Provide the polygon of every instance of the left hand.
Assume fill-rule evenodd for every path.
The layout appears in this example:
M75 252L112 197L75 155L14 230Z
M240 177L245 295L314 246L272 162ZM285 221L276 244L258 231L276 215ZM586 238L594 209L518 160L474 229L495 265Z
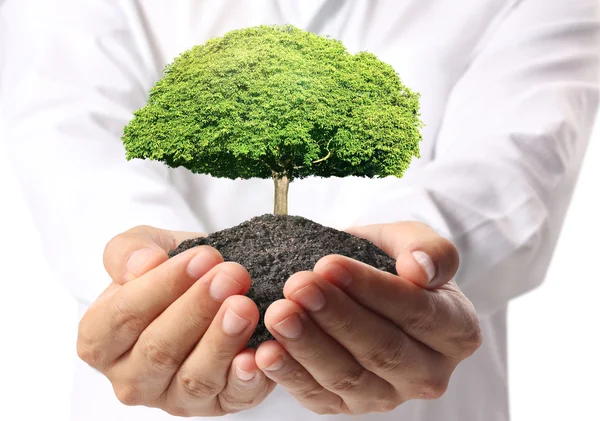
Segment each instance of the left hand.
M256 363L266 376L282 386L304 406L317 413L359 414L390 411L409 399L436 399L445 392L451 375L458 364L477 350L482 341L476 313L473 306L452 279L459 267L457 248L426 225L414 221L352 228L348 232L371 241L397 260L396 267L399 277L337 254L320 259L313 271L299 272L290 277L284 288L285 298L272 304L265 314L265 324L276 340L263 343L256 352ZM426 262L422 267L417 261Z

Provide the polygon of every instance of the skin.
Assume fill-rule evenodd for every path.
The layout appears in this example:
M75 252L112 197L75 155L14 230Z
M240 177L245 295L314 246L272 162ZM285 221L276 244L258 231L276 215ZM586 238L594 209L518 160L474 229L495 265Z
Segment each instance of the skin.
M80 322L77 345L78 356L110 379L118 399L124 404L156 407L177 416L214 416L237 412L259 405L278 383L305 407L319 414L359 414L390 411L409 399L435 399L442 395L456 366L478 349L482 340L475 309L453 281L459 262L456 248L426 225L414 221L352 228L347 231L371 241L396 258L399 277L342 256L332 255L319 260L313 270L294 274L285 285L283 299L271 304L265 316L265 324L276 340L262 343L257 350L244 349L255 328L259 315L255 304L244 295L252 282L248 273L241 265L224 261L216 250L206 246L196 247L169 259L167 253L185 239L205 234L162 230L147 226L137 227L116 236L105 247L104 264L113 281L89 309ZM430 256L435 274L431 279L413 256L414 250Z

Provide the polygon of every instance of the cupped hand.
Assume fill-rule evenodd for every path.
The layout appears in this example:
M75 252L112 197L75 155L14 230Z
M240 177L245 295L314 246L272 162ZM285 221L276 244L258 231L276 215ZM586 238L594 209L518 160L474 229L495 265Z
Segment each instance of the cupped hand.
M244 295L250 287L250 276L242 266L230 262L226 263L216 250L207 246L193 248L169 259L167 253L185 239L198 237L203 234L163 230L147 226L140 226L118 235L107 244L104 255L105 267L113 282L90 307L80 322L77 343L78 355L87 363L104 374L111 382L117 398L126 405L141 405L160 408L173 415L184 416L213 416L236 412L256 406L273 390L274 384L255 365L255 351L245 347L256 326L259 316L257 306Z
M445 392L451 375L458 364L474 352L482 342L477 316L471 303L453 281L459 262L456 248L426 225L414 222L359 227L347 230L353 234L368 239L396 259L398 276L378 270L360 262L338 255L327 256L319 261L313 270L294 274L287 282L284 289L285 299L273 303L266 312L265 324L276 340L264 343L257 349L256 362L267 376L288 390L303 406L317 413L331 413L358 414L390 411L409 399L436 399Z

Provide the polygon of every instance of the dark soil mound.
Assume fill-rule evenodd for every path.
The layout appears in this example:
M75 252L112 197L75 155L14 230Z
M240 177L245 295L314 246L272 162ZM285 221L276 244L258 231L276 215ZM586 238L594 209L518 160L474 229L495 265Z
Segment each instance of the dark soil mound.
M344 232L324 226L299 216L278 216L267 214L252 219L234 227L213 233L207 237L187 240L169 253L170 257L196 246L208 245L217 249L226 261L234 261L244 266L248 270L253 283L247 294L257 305L260 312L260 319L256 330L249 343L248 347L256 347L262 342L273 338L264 325L263 318L267 307L273 302L284 297L282 292L284 284L291 275L299 271L312 270L319 259L330 254L343 255L363 262L382 270L396 274L395 261L372 243Z

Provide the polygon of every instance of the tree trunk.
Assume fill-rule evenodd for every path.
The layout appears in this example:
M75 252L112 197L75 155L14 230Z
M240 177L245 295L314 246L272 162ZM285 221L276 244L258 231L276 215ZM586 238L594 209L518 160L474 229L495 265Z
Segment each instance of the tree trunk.
M274 215L288 215L288 201L289 179L286 175L280 176L279 174L275 175L274 173L273 177L274 183Z

